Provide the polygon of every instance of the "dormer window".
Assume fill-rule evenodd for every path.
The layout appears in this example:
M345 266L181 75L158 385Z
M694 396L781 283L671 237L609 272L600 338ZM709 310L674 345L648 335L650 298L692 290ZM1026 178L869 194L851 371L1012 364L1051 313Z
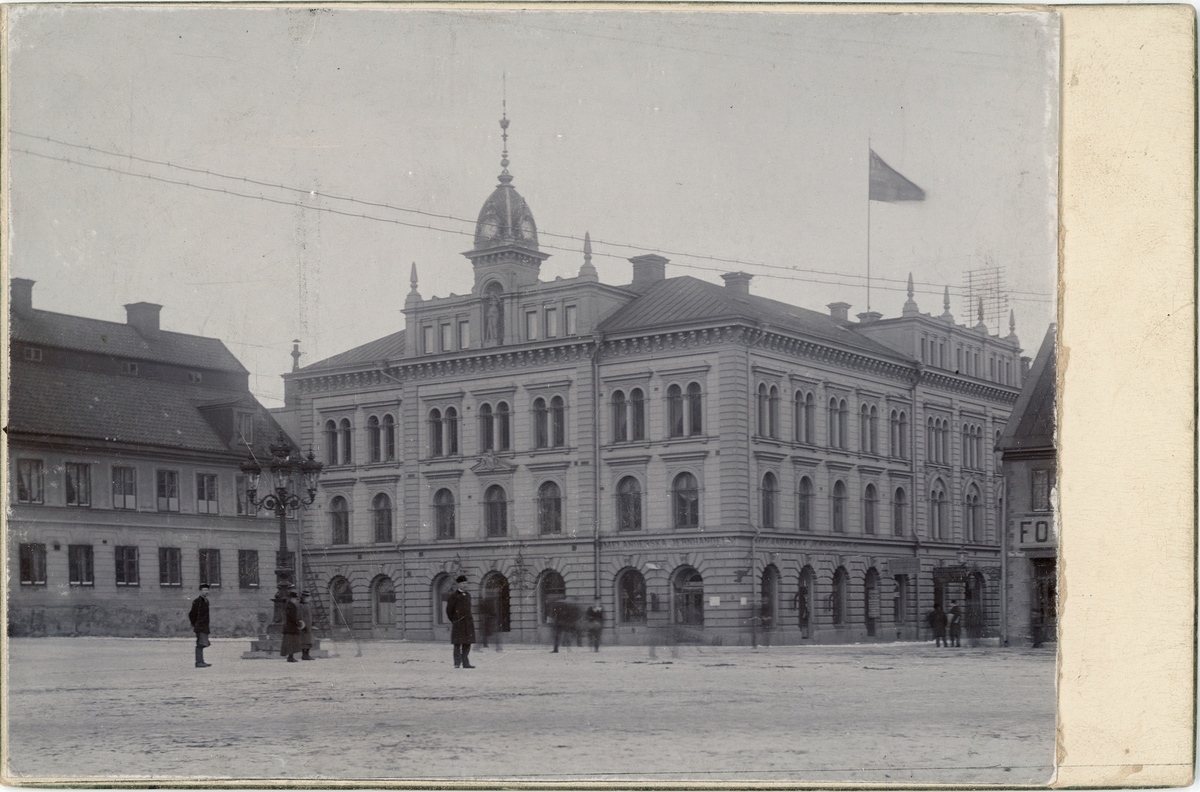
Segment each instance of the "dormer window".
M139 371L138 368L138 363L130 361L120 361L120 373L132 376L138 376Z
M187 379L188 383L193 384L202 384L202 372L190 371L187 374Z
M33 362L41 362L43 359L43 353L42 349L38 347L26 346L24 349L24 359Z
M252 446L254 442L254 414L246 412L238 412L236 418L238 436L234 439L238 445Z

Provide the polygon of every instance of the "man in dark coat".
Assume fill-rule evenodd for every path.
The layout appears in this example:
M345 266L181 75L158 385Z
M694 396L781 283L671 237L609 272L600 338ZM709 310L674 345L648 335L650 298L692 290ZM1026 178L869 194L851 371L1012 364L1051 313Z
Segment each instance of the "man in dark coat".
M596 597L592 605L587 608L585 615L589 637L589 641L594 651L598 652L600 645L604 619L604 611L600 598Z
M962 610L958 605L956 600L952 600L950 610L948 614L949 638L949 644L955 647L960 647L962 624Z
M196 635L195 660L195 668L206 668L212 666L204 661L203 652L204 648L210 645L209 636L210 629L208 596L210 589L208 584L202 584L199 588L199 596L193 600L189 614L189 620Z
M554 646L550 653L557 653L565 633L569 642L570 635L574 634L578 645L582 647L582 639L581 626L582 612L580 606L576 603L565 600L559 600L550 603L547 607L550 620L553 626L554 636Z
M458 575L454 589L447 600L446 613L451 622L451 638L455 668L474 669L468 659L470 648L475 641L474 623L471 606L471 598L465 587L467 575Z
M948 647L949 645L946 638L947 616L940 603L935 603L933 611L929 613L928 620L931 627L935 638L935 646L942 647Z
M285 615L281 647L281 656L287 656L287 662L297 662L293 654L302 650L301 639L301 632L305 625L300 617L298 600L298 596L295 590L289 590L287 594L287 601L285 605Z
M310 656L310 650L313 644L311 628L311 608L309 604L308 605L310 593L306 590L301 592L298 608L300 620L303 626L300 634L302 655L301 660L309 661L315 659Z

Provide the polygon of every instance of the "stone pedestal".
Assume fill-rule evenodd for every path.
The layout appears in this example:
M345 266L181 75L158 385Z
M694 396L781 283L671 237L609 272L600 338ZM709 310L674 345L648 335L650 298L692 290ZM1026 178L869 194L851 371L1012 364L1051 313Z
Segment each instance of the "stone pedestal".
M261 634L251 642L251 649L242 653L242 659L280 659L281 636ZM314 639L313 644L309 652L309 656L315 659L323 659L331 657L328 650L320 649L320 639Z

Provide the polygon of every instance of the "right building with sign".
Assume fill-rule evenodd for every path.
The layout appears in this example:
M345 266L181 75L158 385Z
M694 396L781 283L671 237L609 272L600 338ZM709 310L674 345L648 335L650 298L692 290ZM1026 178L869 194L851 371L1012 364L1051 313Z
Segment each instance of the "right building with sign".
M1056 473L1056 326L1051 324L998 443L997 450L1001 455L1004 484L1007 491L1003 555L1002 641L1010 645L1020 645L1027 642L1035 646L1056 640L1058 532L1054 505Z

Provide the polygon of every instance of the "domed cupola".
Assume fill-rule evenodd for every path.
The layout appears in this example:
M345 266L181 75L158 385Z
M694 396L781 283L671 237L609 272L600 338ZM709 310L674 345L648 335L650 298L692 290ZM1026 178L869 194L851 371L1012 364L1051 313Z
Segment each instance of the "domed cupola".
M513 178L508 170L507 129L510 123L505 113L500 122L504 144L501 161L502 171L498 177L499 183L480 209L475 230L473 249L463 254L474 263L476 271L476 289L492 274L499 279L507 290L536 282L541 262L550 256L539 251L536 223L527 203L512 185Z

